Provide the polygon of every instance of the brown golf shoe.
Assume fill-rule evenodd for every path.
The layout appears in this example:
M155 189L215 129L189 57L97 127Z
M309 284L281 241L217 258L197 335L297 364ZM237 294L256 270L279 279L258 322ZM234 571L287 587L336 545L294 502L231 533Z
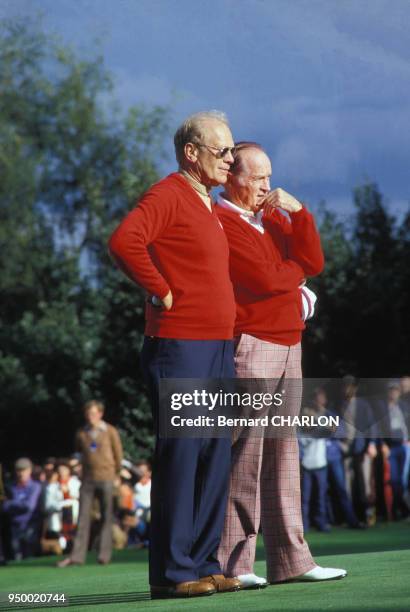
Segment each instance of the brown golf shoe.
M232 592L240 590L241 586L241 582L237 578L233 578L225 577L222 573L217 575L211 575L201 578L199 582L211 584L217 592Z
M188 581L179 583L172 586L151 586L151 599L180 598L194 597L211 595L216 593L216 589L210 582L194 581Z

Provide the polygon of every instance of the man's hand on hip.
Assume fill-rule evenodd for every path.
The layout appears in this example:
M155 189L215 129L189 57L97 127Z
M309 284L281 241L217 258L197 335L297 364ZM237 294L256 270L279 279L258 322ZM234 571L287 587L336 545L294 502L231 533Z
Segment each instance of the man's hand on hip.
M166 296L161 300L163 306L166 310L170 310L172 308L173 302L173 296L171 290L170 290Z
M272 213L274 209L279 208L289 213L299 212L302 208L302 204L293 196L281 188L277 188L268 194L263 201L263 205L264 213L268 215Z
M163 308L166 310L170 310L172 307L173 302L173 298L171 290L170 290L166 296L162 299L161 299L156 296L151 296L147 299L151 304L152 305L157 308Z

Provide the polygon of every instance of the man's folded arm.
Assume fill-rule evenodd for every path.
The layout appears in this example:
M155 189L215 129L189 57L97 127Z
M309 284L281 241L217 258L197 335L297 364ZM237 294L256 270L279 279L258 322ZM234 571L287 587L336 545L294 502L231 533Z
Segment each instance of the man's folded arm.
M316 227L313 215L304 207L300 211L290 214L292 230L287 239L288 245L288 252L289 258L298 263L304 271L305 276L315 276L321 273L324 267L324 258L319 233Z
M246 232L236 226L224 225L228 238L230 253L230 264L231 278L234 284L247 289L260 296L285 292L295 290L301 283L305 275L301 267L297 262L287 259L277 262L261 257L260 251Z
M17 515L25 513L29 510L29 506L25 501L10 499L3 502L3 508L4 512L13 513Z
M38 504L41 493L41 486L33 486L28 496L23 500L9 500L5 501L3 505L3 509L7 512L13 512L16 514L21 514L30 511L34 511Z
M124 219L112 235L109 242L109 251L121 269L126 275L149 293L162 299L169 293L170 288L167 282L155 266L148 250L148 246L157 238L162 236L175 220L177 211L177 196L169 190L165 192L158 187L152 189L141 199L139 203Z

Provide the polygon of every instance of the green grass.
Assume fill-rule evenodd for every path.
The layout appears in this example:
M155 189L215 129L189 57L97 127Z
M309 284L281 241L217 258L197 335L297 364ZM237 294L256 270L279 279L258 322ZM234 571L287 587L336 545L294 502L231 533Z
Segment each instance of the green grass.
M150 601L147 577L147 551L136 551L128 550L115 553L113 563L107 566L99 566L91 553L86 566L61 569L54 568L56 557L37 558L18 563L11 563L6 567L0 569L0 592L65 592L70 598L70 610L101 612L139 610L191 612L223 611L228 612L232 610L258 612L272 610L316 612L327 610L338 612L380 611L385 612L410 611L410 524L404 523L391 525L381 525L364 532L335 529L329 534L311 533L307 538L315 558L320 564L346 568L350 574L344 580L325 583L294 583L271 586L264 590L222 594L199 599ZM260 540L257 552L256 572L265 575L263 546ZM0 610L13 609L0 603Z

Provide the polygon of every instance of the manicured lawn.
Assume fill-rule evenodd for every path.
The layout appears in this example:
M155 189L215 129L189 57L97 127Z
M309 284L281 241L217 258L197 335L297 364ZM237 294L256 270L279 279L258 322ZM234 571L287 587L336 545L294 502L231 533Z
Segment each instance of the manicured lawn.
M165 610L186 611L226 611L237 610L261 612L272 610L317 612L323 610L359 612L364 610L389 612L410 610L410 523L402 523L391 525L380 525L364 532L335 529L329 534L308 533L308 541L319 564L346 568L350 574L344 580L325 583L297 583L272 586L260 591L248 591L187 600L150 600L147 577L147 551L135 551L129 550L117 552L111 565L101 566L96 563L95 556L90 554L87 566L68 568L61 570L54 567L56 557L37 558L19 563L11 563L6 567L0 568L0 592L64 592L70 597L70 610L101 612L146 610L161 611ZM260 575L264 575L263 545L260 541L258 548L256 570ZM14 610L8 604L0 603L0 610ZM29 605L24 609L34 609Z

